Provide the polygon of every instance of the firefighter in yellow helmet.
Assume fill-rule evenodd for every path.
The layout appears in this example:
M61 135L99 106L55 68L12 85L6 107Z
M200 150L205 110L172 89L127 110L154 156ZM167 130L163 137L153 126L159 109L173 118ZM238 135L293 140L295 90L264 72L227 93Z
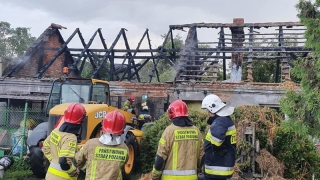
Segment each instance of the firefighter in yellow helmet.
M77 147L77 143L78 141L77 136L81 128L83 122L86 115L86 111L84 107L79 103L74 103L69 105L64 114L64 122L59 128L55 128L46 139L43 146L42 150L46 158L50 161L50 165L47 172L45 179L48 180L77 180L77 173L76 168L72 163Z
M202 135L200 131L197 127L193 125L192 121L188 117L188 111L187 106L182 100L177 100L171 103L167 111L170 121L171 119L172 124L167 127L164 131L160 139L157 150L155 163L152 172L152 180L160 180L158 179L166 180L196 180L198 179L197 175L200 171L203 163L204 152L203 147L203 142Z
M122 175L121 170L128 158L128 148L126 144L122 142L120 137L124 130L126 123L125 116L116 110L107 113L102 122L102 127L103 135L99 138L90 139L86 143L75 156L75 165L79 168L83 169L83 166L86 166L86 180L122 180Z
M37 122L33 119L28 119L27 118L26 122L25 126L26 124L26 129L30 130L34 128L35 126L36 128ZM23 128L24 124L24 120L23 119L20 123L20 127Z

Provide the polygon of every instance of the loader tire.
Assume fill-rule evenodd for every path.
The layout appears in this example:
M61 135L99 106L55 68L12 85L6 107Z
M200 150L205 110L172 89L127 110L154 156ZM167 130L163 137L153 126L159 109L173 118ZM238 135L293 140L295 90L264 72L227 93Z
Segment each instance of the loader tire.
M45 158L43 153L40 147L36 146L29 148L30 153L29 154L29 160L28 162L33 173L37 178L45 178L48 166L49 161Z
M135 136L129 131L126 135L126 137L125 142L128 147L129 151L128 152L128 160L123 169L123 178L126 180L130 180L130 178L136 171L139 166L139 156L140 152L139 145Z

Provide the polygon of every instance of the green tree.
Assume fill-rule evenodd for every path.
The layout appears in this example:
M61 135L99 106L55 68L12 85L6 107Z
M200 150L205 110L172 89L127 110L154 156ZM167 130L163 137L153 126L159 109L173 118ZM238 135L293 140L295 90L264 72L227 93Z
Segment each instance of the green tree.
M92 75L94 71L93 67L89 59L86 59L85 62L83 69L81 73L81 77L84 78L91 78ZM109 72L105 70L107 69L108 71L110 68L110 63L108 62L106 62L104 68L101 68L99 72L98 73L98 79L109 80ZM96 65L98 65L99 61L93 58L93 63ZM81 60L78 66L78 69L80 69L81 65L83 61L84 60ZM97 55L101 55L101 53L94 53Z
M0 57L3 57L14 58L22 55L30 45L34 42L36 38L30 35L30 28L20 27L15 28L11 28L11 27L10 23L6 22L0 22Z
M160 82L169 81L173 81L176 74L176 72L172 66L164 59L160 59L159 63L157 66L157 68L159 75ZM154 66L152 59L150 59L148 63L139 71L140 73L142 83L143 82L147 82L149 79L149 75ZM174 48L176 49L184 47L184 43L181 36L178 33L173 39ZM172 43L171 38L168 38L164 48L167 49L172 49ZM157 82L156 72L154 72L154 75L152 79L152 82ZM161 36L164 41L166 34L162 34ZM163 54L167 56L170 55L167 51ZM176 63L171 59L168 60L172 62L172 63ZM147 60L143 60L142 59L141 64L146 61ZM179 52L175 54L178 56ZM159 55L158 52L155 56Z
M320 5L320 0L316 0L314 4L313 2L306 0L300 0L296 6L298 11L298 16L300 19L300 21L306 28L305 36L307 40L304 47L311 49L312 53L307 58L301 58L295 62L295 66L291 71L301 80L300 82L301 92L296 92L290 89L286 94L281 100L281 108L284 113L287 114L290 120L302 124L308 128L308 133L315 137L319 137L320 133L319 129L320 127L320 90L319 92L320 84L320 62L319 58L320 52L320 43L319 39L320 35L320 15L319 11Z
M277 65L277 61L275 60L253 60L252 67L253 67L252 71L253 81L256 82L262 82L273 83L275 80ZM253 41L253 46L256 47L268 46L269 47L277 47L279 42L277 41L279 40L271 39L267 39L267 37L261 41L257 41L254 36ZM290 38L295 38L297 36L295 36L289 35L285 36L285 43L284 41L285 46L297 46L297 39L292 39ZM242 80L247 80L247 70L248 60L246 59L247 60L243 60L242 69ZM277 54L273 53L255 53L252 55L257 56L278 56ZM278 70L279 74L279 78L278 82L281 82L281 62ZM297 80L294 74L292 74L291 77L293 81ZM248 56L248 53L245 53L244 56ZM273 37L278 39L278 36Z

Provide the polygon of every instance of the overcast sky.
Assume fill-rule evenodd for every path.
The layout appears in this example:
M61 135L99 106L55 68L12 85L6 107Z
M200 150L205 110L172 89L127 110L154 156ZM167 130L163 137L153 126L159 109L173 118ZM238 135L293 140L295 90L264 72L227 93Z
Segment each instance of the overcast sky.
M153 47L156 47L162 44L162 40L160 36L168 31L169 25L201 22L220 23L231 23L234 17L239 17L244 18L246 23L270 22L293 21L298 21L296 8L294 7L298 0L196 0L112 0L57 0L51 1L29 0L0 0L0 21L5 21L10 23L14 27L30 27L32 36L38 37L51 23L56 23L69 28L61 31L66 40L76 28L80 29L87 42L98 27L102 29L106 42L109 47L121 28L127 28L127 35L131 48L135 48L146 28L148 27ZM198 32L198 36L201 41L205 41L212 36L209 29ZM80 43L74 42L70 44L74 47L80 47ZM185 37L186 33L178 30L175 34L180 33L181 36ZM96 41L93 46L101 46ZM147 47L146 42L141 47Z

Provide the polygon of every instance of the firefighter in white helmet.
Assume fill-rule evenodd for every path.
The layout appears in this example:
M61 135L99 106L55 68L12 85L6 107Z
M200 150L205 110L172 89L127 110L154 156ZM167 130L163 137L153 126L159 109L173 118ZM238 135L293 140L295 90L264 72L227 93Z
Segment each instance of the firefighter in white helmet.
M233 174L236 157L236 129L233 121L230 116L234 111L234 107L228 106L224 103L221 100L217 95L211 94L203 98L202 105L201 109L207 109L210 116L207 122L210 126L210 128L206 135L204 145L205 154L204 167L204 175L207 180L218 180L231 178Z

